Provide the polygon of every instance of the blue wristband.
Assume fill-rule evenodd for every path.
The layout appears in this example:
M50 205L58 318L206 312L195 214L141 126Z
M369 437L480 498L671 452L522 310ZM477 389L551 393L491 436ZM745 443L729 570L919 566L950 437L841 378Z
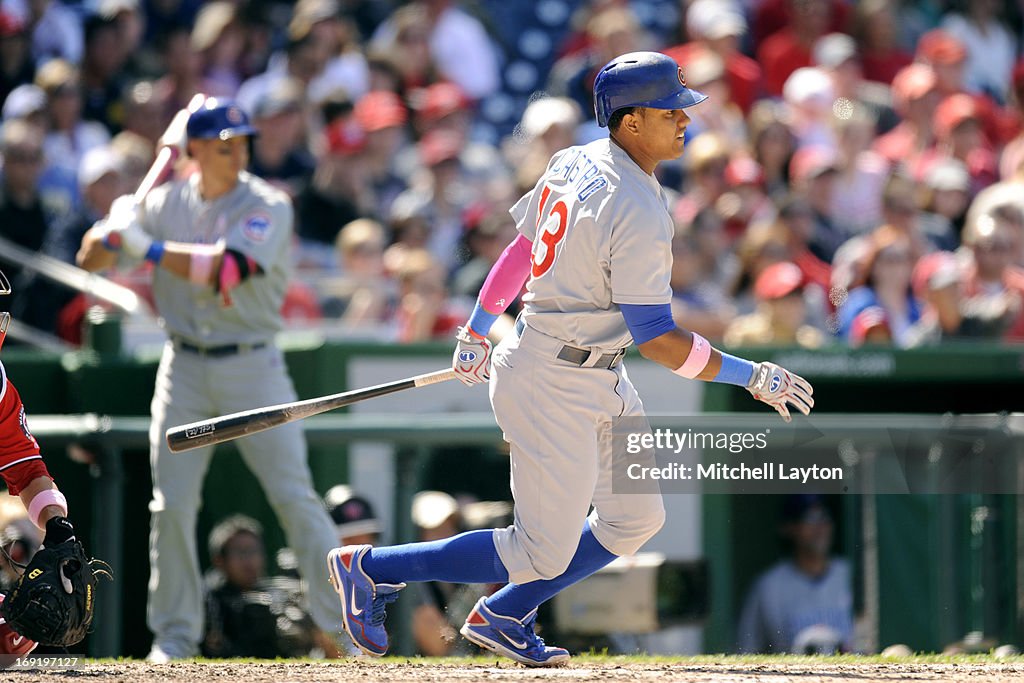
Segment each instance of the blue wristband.
M712 381L720 383L726 383L746 387L749 383L754 371L755 363L723 352L721 352L721 364L720 371Z
M478 301L468 321L468 327L479 336L485 337L500 314L493 314L486 311Z
M144 259L158 265L161 260L165 249L165 245L163 241L154 240L148 249Z

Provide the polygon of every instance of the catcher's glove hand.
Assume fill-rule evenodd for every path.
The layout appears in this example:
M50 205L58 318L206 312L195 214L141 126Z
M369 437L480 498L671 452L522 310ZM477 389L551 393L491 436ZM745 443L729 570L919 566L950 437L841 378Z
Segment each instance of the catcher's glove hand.
M65 517L55 517L47 521L43 546L35 555L16 584L0 605L0 614L14 631L25 637L46 645L67 647L78 643L87 635L94 613L97 575L104 574L109 577L109 569L105 563L87 557L80 542L75 539L73 527Z

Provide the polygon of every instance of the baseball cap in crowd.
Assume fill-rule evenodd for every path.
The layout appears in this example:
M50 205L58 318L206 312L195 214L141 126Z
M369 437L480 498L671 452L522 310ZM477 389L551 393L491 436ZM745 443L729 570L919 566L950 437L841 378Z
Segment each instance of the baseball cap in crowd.
M783 521L795 523L806 521L810 512L817 510L825 513L826 518L830 518L827 508L822 497L817 494L793 494L786 496L783 504L782 515Z
M365 132L355 119L350 116L336 118L324 131L327 144L327 151L331 154L341 156L348 156L362 152L366 145L366 137Z
M791 262L780 262L767 267L758 277L755 283L754 290L755 296L761 300L771 300L783 298L801 289L805 283L804 275L798 266Z
M545 97L534 100L526 107L521 120L521 130L530 140L541 136L553 126L559 125L574 129L578 125L580 117L579 107L573 101L566 98L554 97Z
M933 126L937 137L941 139L948 138L955 130L959 126L967 121L977 121L979 117L977 105L972 97L961 92L947 97L940 102L935 111L933 119Z
M328 490L325 496L325 502L339 537L348 537L366 534L380 534L383 528L370 502L363 497L353 493L350 487L343 485L338 485Z
M820 38L815 44L813 50L813 61L815 65L825 69L835 69L851 59L856 59L858 55L857 45L852 37L843 33L831 33Z
M287 78L275 82L257 101L254 107L253 117L263 119L270 118L286 112L296 112L301 111L303 102L301 86L293 79Z
M395 93L388 91L373 91L364 96L355 104L354 113L356 120L365 131L370 133L392 127L404 125L408 119L407 111L400 97Z
M923 34L917 43L916 59L932 64L945 65L951 65L963 62L966 58L967 53L965 45L958 39L948 32L942 29L934 29Z
M971 181L967 166L956 158L945 158L937 161L927 168L924 174L924 184L933 190L946 191L961 191L966 192L970 190Z
M834 100L834 90L831 78L823 69L815 67L802 67L797 69L787 78L783 88L783 98L787 103L795 105L811 106L830 111Z
M109 145L101 145L91 149L84 154L80 163L77 177L79 185L83 190L110 173L120 173L123 168L123 160Z
M202 52L212 47L222 35L225 30L236 21L238 11L235 3L224 0L219 0L207 3L198 11L190 38L192 48L197 52Z
M42 111L46 110L46 94L42 89L33 84L22 84L13 89L3 103L2 116L4 121L23 118Z
M937 79L934 71L928 64L915 63L905 67L896 73L892 83L892 88L894 105L897 111L904 111L909 103L918 100L937 89Z
M734 3L729 0L695 0L689 7L686 14L686 25L689 36L692 40L705 39L714 40L729 36L741 36L747 32L747 24L741 9Z
M725 179L728 184L733 187L741 185L754 185L761 186L764 181L764 175L762 166L756 161L746 156L737 156L730 160L725 169Z
M457 134L447 131L436 130L427 133L419 143L421 159L424 165L431 167L435 166L443 162L458 159L461 151L461 140Z
M871 335L879 333L891 338L891 330L885 310L878 306L871 306L858 313L852 321L849 336L850 347L858 347L863 345Z
M838 156L834 149L825 146L813 145L803 147L797 150L793 156L790 165L791 178L795 181L804 181L816 178L828 172L838 170Z
M413 498L411 515L415 525L423 529L434 529L440 526L459 511L459 506L455 498L445 492L428 490L417 493Z
M419 119L425 123L433 123L451 114L469 109L471 102L459 86L449 82L438 82L427 87L418 95L416 107Z

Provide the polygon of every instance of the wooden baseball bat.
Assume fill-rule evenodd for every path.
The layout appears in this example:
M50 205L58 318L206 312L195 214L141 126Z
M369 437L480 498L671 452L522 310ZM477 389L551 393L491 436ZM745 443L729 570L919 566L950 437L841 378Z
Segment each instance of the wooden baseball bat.
M167 444L172 452L180 452L204 446L222 443L365 400L409 389L447 381L456 378L455 371L450 368L370 387L306 400L254 409L169 428L166 433Z
M182 150L176 145L166 145L161 147L153 163L133 195L136 203L140 203L152 189L166 179ZM184 139L188 120L190 115L199 109L206 100L206 96L200 93L193 96L186 107L177 112L161 137L161 140L175 141Z

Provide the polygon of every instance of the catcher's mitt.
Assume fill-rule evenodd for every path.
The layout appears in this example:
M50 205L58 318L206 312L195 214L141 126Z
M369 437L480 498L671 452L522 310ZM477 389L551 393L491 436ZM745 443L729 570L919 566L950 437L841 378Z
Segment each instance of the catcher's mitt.
M74 537L74 530L65 518L51 518L47 523L46 537L43 546L35 555L14 587L0 604L0 614L11 628L22 636L46 645L67 647L78 643L86 636L93 618L97 580L97 575L110 575L105 563L87 557L81 544Z

